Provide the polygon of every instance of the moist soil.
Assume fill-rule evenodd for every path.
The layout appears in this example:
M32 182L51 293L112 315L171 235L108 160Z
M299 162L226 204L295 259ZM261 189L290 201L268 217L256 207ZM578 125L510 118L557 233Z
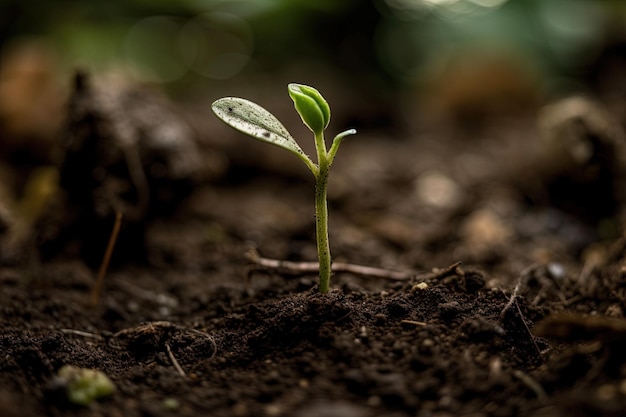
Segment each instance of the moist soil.
M611 133L579 132L579 140L594 141L596 152L585 166L605 167L588 172L545 147L534 114L502 118L470 131L432 126L399 138L364 131L343 143L331 175L329 201L331 245L335 263L376 267L377 275L346 269L334 273L329 294L318 293L316 276L302 262L315 260L313 182L296 158L238 135L215 123L209 130L240 150L206 139L208 110L187 109L187 121L196 129L219 174L193 182L183 197L175 194L181 182L150 184L152 195L166 196L167 208L123 217L121 232L96 306L90 297L114 220L113 210L102 210L94 201L113 201L100 172L97 182L70 181L84 148L67 146L61 168L61 189L82 197L97 189L102 199L66 198L51 203L18 254L6 255L0 273L1 294L0 416L232 416L357 417L390 416L623 416L626 409L626 329L623 318L626 294L625 243L621 237L620 166L613 158ZM70 403L57 371L66 364L103 371L117 386L113 394L81 407ZM92 99L74 99L66 136L111 138L84 107ZM115 169L115 153L92 150L90 164L101 164L117 181L130 171Z

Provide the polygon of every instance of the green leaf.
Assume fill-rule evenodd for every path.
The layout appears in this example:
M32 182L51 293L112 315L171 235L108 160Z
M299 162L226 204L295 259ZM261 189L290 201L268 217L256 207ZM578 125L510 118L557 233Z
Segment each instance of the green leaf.
M349 129L336 135L334 139L330 149L328 153L328 156L331 163L332 163L339 147L344 138L347 136L356 134L358 132L354 129Z
M246 99L231 97L227 97L216 100L212 105L212 109L216 116L233 128L254 138L264 142L270 143L285 149L295 154L303 160L310 169L313 164L295 140L277 118L264 108Z
M291 83L288 87L289 94L293 101L296 109L300 115L304 123L316 134L321 134L328 125L330 121L330 108L327 102L315 88L300 84Z

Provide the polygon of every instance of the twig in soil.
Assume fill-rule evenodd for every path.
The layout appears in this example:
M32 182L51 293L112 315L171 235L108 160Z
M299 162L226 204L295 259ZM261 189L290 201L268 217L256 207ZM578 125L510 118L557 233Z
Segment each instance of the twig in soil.
M61 332L65 334L70 334L87 338L89 338L100 341L102 341L105 339L100 335L83 331L71 329L60 329Z
M519 293L523 279L533 272L537 269L537 264L531 264L531 265L522 270L520 273L515 286L507 304L504 307L500 314L500 321L502 322L504 318L506 312L511 308ZM503 289L501 289L502 293L506 296L506 295ZM537 300L533 300L533 304L534 302Z
M521 381L525 385L532 390L540 401L546 400L547 396L545 391L541 385L534 379L525 373L516 369L512 374Z
M319 262L298 262L273 259L261 257L259 253L255 249L251 249L245 253L246 259L256 266L265 269L277 270L289 275L300 275L319 272ZM416 274L407 272L389 270L380 268L372 267L340 262L334 262L331 266L331 272L346 272L364 276L400 281L408 280L416 276Z
M535 338L528 325L521 310L517 301L518 296L521 286L523 278L535 269L536 265L531 265L522 271L519 276L516 284L510 297L508 301L502 310L499 317L501 323L505 322L504 321L505 315L508 310L514 305L515 305L521 321L525 328L527 333L535 348L538 356L541 360L543 358L539 347L536 342ZM502 291L504 295L504 290L502 290Z
M520 316L520 318L526 330L528 335L532 342L536 350L538 357L538 358L543 359L540 348L537 344L536 340L529 327L524 317L517 301L514 301L515 305Z
M452 275L461 275L462 271L460 269L461 264L462 266L462 261L458 261L445 268L434 268L432 272L419 277L425 280L428 279L442 279Z
M185 377L187 376L183 369L182 368L173 354L170 347L169 343L166 342L165 345L168 355L175 369L176 369L180 376Z
M509 300L502 310L499 317L500 317L500 321L502 322L506 313L511 307L516 300L517 297L521 286L522 278L524 276L524 272L522 272L518 278L518 280L510 297ZM506 295L502 289L500 290Z
M113 250L115 246L121 225L122 216L121 212L117 211L115 221L109 240L104 257L99 269L96 281L91 292L91 305L94 307L98 305L101 289L106 272L108 268Z
M429 324L425 322L416 321L412 320L401 320L401 323L404 324L409 324L417 326L426 326Z

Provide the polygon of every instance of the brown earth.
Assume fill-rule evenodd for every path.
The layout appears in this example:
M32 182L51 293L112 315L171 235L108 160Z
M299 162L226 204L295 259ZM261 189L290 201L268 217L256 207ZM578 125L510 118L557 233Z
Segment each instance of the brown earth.
M101 103L119 98L95 98L80 80L70 111L60 175L61 186L28 237L11 244L12 216L6 215L0 286L1 329L0 416L292 416L296 417L443 416L623 416L626 409L625 245L621 230L622 200L619 130L588 107L581 115L559 114L538 127L534 115L500 119L470 134L448 128L425 128L399 139L365 131L343 143L330 180L330 238L335 262L381 267L389 276L377 277L336 271L329 294L316 291L316 275L285 265L277 269L250 264L245 255L252 247L268 258L298 262L315 260L312 180L289 154L243 138L215 123L210 132L244 148L220 147L221 142L199 141L200 163L189 153L151 145L168 126L181 144L190 135L175 118L157 117L159 128L149 129L161 107L143 114L124 111L114 114ZM116 384L116 392L83 408L70 404L55 373L65 364L102 370ZM90 305L90 294L117 210L126 214L98 305ZM199 132L207 132L207 110L187 119ZM582 159L568 154L572 141L588 145ZM146 98L137 94L125 97L131 109ZM118 139L128 124L135 133L128 142ZM132 160L143 166L143 180L138 178ZM394 276L391 271L407 271L406 278ZM141 201L143 191L150 195L150 204ZM208 160L210 173L198 173Z

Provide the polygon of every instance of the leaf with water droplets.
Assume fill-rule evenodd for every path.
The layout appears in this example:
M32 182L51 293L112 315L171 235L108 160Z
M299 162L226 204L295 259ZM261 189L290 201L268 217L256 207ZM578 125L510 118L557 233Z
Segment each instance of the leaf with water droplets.
M216 100L212 105L212 109L216 116L233 128L252 137L261 141L270 143L288 150L302 159L308 166L313 164L287 130L277 118L264 108L246 99L231 97L227 97Z

